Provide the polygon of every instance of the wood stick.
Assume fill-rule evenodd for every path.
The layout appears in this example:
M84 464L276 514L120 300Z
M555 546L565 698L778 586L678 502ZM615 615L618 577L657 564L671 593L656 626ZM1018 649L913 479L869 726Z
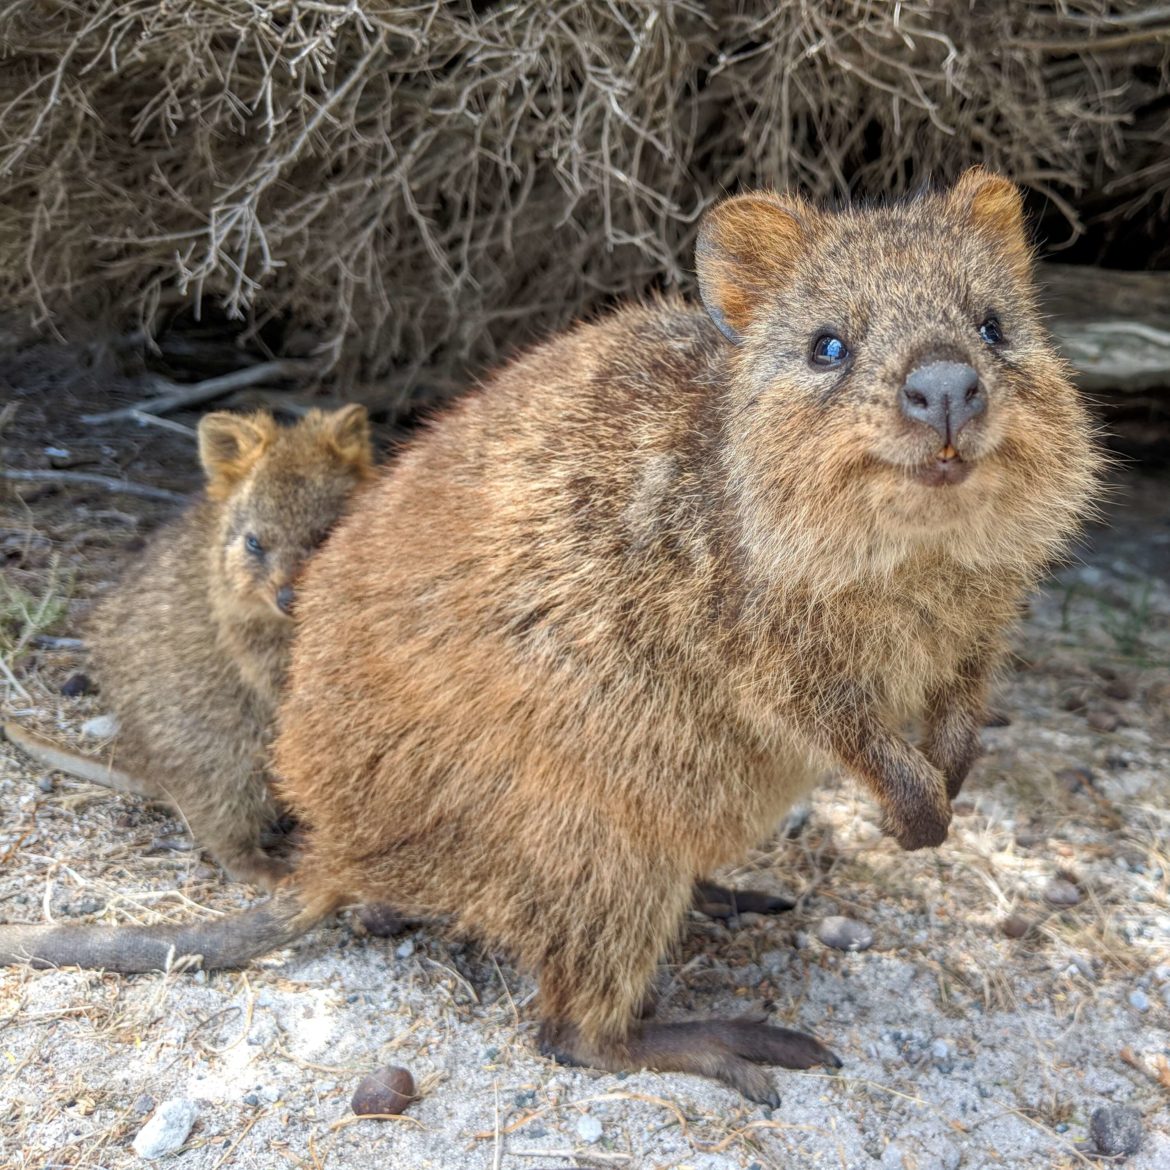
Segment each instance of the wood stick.
M262 363L188 385L181 385L162 378L153 378L153 383L162 393L111 411L81 416L81 421L93 425L134 418L140 413L155 415L210 401L243 387L278 378L304 378L317 371L318 365L310 360L284 359Z
M151 499L179 503L187 502L186 496L164 489L97 474L48 469L12 469L2 468L0 472L0 478L17 481L48 482L60 482L99 487L109 491Z

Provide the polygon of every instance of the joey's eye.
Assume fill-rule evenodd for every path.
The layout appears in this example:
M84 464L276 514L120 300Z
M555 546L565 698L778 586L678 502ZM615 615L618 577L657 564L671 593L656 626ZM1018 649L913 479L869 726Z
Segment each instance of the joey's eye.
M982 339L990 346L1000 345L1004 339L1002 328L998 318L994 316L989 316L980 327L979 331Z
M851 355L848 348L840 338L832 334L822 334L814 341L811 353L811 362L815 365L828 368L839 366Z
M245 536L245 546L248 553L254 556L259 557L263 556L265 551L263 546L257 537L250 533Z

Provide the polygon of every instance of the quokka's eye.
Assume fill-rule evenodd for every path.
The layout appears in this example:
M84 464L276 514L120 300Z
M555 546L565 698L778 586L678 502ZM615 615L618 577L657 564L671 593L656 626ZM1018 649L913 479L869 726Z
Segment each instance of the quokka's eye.
M259 557L263 556L265 550L259 539L253 534L250 533L245 536L245 546L248 553L254 556Z
M827 368L839 366L849 358L850 352L843 340L835 335L826 333L817 337L813 344L810 359L814 365Z
M1004 341L1002 327L997 317L991 315L980 326L979 332L981 337L988 346L996 346Z

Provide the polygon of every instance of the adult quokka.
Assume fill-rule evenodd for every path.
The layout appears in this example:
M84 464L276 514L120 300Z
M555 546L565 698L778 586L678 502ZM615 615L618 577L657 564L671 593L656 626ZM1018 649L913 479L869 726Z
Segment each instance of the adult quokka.
M436 420L362 499L308 571L274 758L281 797L308 830L288 890L241 916L176 928L3 927L0 948L8 957L139 970L161 966L169 953L201 955L205 966L237 964L294 938L340 905L385 902L508 950L538 976L542 1046L562 1059L613 1070L647 1066L714 1076L759 1101L776 1100L765 1066L837 1062L814 1038L751 1020L642 1020L639 1011L657 963L679 932L695 878L743 855L834 762L871 788L890 831L907 850L943 842L953 799L976 755L987 682L1024 593L1073 532L1095 489L1091 424L1037 316L1020 194L1010 182L975 169L950 190L887 206L824 212L793 196L760 193L729 199L707 212L696 251L702 306L670 300L622 309L532 349ZM923 718L925 738L915 747L898 730L909 715Z

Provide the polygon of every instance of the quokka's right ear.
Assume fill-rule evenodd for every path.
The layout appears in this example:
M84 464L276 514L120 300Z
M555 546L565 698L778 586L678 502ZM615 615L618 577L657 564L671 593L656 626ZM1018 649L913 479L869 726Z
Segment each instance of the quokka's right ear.
M372 449L369 419L366 407L359 404L350 404L323 416L332 445L343 461L364 475L370 471L372 464Z
M794 200L791 205L765 192L732 197L709 209L702 220L696 245L696 262L701 298L714 323L730 341L738 345L763 301L783 284L811 243L810 222L816 211Z
M199 457L207 477L209 494L218 499L229 494L235 485L249 473L276 435L276 425L271 416L261 412L247 416L218 410L201 418L198 430Z

